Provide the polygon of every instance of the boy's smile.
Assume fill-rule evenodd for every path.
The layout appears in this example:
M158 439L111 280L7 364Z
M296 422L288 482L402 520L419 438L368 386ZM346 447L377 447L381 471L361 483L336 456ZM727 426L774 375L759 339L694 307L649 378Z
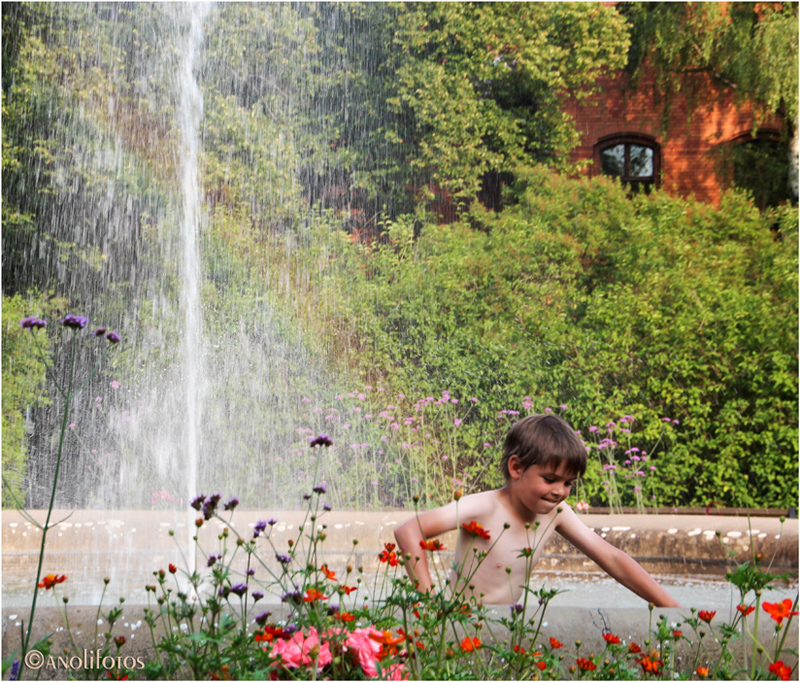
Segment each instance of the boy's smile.
M564 462L555 462L547 466L533 465L523 469L522 463L515 457L511 457L509 464L511 498L518 501L530 514L549 514L559 504L569 496L575 477L573 472L568 470Z

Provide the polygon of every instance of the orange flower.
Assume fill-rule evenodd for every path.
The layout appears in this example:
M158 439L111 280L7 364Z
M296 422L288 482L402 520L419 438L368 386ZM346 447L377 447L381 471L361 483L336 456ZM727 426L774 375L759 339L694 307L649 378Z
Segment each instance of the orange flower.
M709 673L709 668L707 667L699 667L696 669L696 673L700 678L704 678L708 677Z
M763 608L772 618L780 624L784 618L790 618L793 616L798 615L798 611L791 611L793 603L791 599L788 598L778 603L764 603Z
M629 652L634 654L639 653L641 652L641 648L635 642L631 642L629 646Z
M432 540L420 540L420 547L426 550L431 551L440 551L445 549L444 545L437 539Z
M581 670L586 671L591 671L597 668L596 664L590 660L582 657L577 659L576 663Z
M343 622L351 622L355 621L355 616L350 612L338 612L333 615L334 619L340 620Z
M546 669L546 664L544 661L540 661L538 662L537 663L538 668L543 671Z
M742 604L741 604L736 607L739 612L744 616L746 616L753 612L756 608L753 606L748 607Z
M553 649L557 649L563 647L563 644L554 637L550 637L550 644Z
M710 624L711 620L713 619L716 614L716 611L711 611L701 610L698 615L699 619L703 621Z
M657 653L653 652L648 656L644 656L636 660L642 667L644 672L655 674L660 674L660 671L662 664Z
M481 648L481 641L478 637L474 637L471 639L468 637L464 637L460 644L462 651L466 652L470 652Z
M65 575L58 576L54 574L47 574L42 580L42 582L38 584L38 587L48 590L52 588L57 584L63 583L68 577Z
M610 633L603 633L602 635L605 641L609 644L621 644L619 637L614 635Z
M344 585L338 585L337 590L341 593L343 593L348 595L359 588L356 587L352 587Z
M482 526L475 521L472 521L468 524L465 523L461 525L463 529L474 537L479 537L485 540L490 540L490 535L488 531L484 530Z
M329 570L326 564L323 564L320 569L323 574L329 579L331 580L335 580L336 579L334 571Z
M379 555L379 559L383 564L388 562L391 567L397 566L398 560L396 553L385 548ZM393 548L395 546L391 543L387 543L386 547L388 548L391 545Z
M773 673L782 680L789 680L791 676L792 669L786 665L781 661L777 661L772 664L768 667L769 672Z
M680 630L672 630L672 635L675 640L680 640L682 637L682 631Z
M309 588L302 600L306 602L322 601L329 599L323 593L313 588Z

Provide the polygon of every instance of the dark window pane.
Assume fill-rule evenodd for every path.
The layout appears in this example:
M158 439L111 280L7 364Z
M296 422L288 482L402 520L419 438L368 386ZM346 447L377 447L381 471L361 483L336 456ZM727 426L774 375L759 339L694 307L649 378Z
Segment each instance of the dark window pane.
M629 144L630 162L630 176L639 178L650 177L654 175L653 166L653 149L635 144Z
M624 160L625 144L618 144L602 150L600 154L601 166L603 174L621 177L625 175L624 168Z

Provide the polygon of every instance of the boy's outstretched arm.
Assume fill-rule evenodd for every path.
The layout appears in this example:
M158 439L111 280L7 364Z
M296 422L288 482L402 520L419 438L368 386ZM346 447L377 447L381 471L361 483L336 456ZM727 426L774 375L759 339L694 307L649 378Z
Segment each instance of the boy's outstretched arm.
M427 560L427 552L419 545L422 541L430 539L443 533L457 528L458 518L456 503L452 502L445 506L420 513L416 515L395 529L394 533L398 546L404 558L410 554L410 559L405 558L405 568L409 576L416 584L418 590L422 592L430 591L432 584L432 580Z
M557 531L616 580L642 598L658 607L681 607L680 603L676 600L660 585L633 559L624 552L611 545L584 524L567 504L562 503L560 507L561 511L558 516Z

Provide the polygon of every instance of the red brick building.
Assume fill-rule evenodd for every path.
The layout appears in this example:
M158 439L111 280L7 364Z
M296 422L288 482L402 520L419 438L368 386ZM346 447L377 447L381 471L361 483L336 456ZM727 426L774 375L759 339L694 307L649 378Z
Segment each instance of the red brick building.
M665 103L657 101L652 81L644 80L632 89L629 77L623 72L614 77L607 77L600 84L599 93L579 103L573 100L566 103L566 109L573 117L581 138L570 157L572 161L591 161L585 171L590 177L603 173L617 176L633 185L654 185L676 194L718 204L723 189L731 185L733 178L732 167L723 165L724 157L720 152L734 144L751 142L756 119L752 110L736 108L731 92L721 91L709 82L703 86L718 91L718 97L703 97L708 104L701 105L691 111L687 97L672 101L665 116ZM777 137L781 128L780 121L774 119L761 122L757 128L759 140Z

